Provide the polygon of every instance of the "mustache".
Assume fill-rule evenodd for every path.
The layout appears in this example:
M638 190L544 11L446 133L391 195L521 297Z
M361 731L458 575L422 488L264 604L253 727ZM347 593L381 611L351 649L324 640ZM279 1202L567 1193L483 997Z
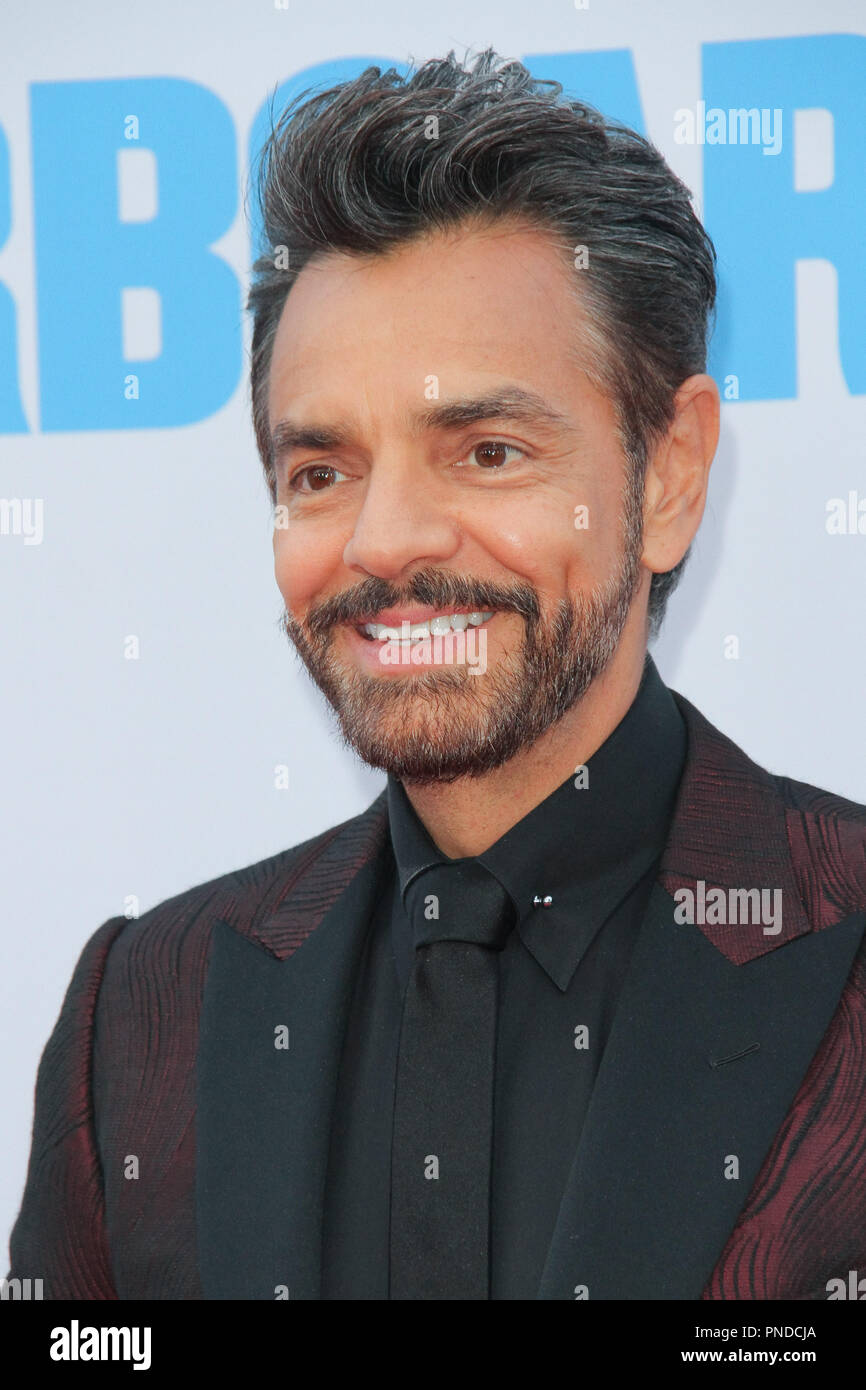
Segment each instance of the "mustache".
M500 610L517 612L531 625L539 620L541 610L536 590L525 584L501 585L475 578L428 569L417 572L405 587L400 588L381 578L372 576L358 585L320 603L307 614L306 625L313 636L323 637L337 624L358 622L382 610L412 601L432 607L469 607L474 610Z

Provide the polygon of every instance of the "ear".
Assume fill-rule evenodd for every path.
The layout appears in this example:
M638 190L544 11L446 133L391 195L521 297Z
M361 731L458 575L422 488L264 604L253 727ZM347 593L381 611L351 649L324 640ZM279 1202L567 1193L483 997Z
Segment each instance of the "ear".
M713 379L705 374L697 374L683 382L675 397L675 416L665 436L655 447L648 462L645 483L643 564L652 572L663 573L672 569L684 556L698 529L704 511L710 466L718 444L720 407L719 392Z

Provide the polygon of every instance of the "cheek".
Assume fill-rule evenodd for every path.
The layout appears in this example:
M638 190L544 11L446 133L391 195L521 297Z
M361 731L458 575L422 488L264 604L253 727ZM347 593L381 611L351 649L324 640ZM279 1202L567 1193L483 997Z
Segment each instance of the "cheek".
M583 569L595 582L606 578L617 560L621 550L621 511L619 498L600 490L595 495L574 505L572 515L571 566L575 571Z
M301 616L321 592L327 589L328 582L341 561L342 544L328 542L325 536L315 534L312 528L294 527L290 524L287 528L274 531L274 570L276 582L288 610L297 616Z
M540 589L555 593L596 583L606 578L621 547L619 535L620 517L616 500L598 488L558 488L543 498L530 498L525 494L500 507L496 515L489 509L482 527L477 524L473 527L476 537L501 566Z

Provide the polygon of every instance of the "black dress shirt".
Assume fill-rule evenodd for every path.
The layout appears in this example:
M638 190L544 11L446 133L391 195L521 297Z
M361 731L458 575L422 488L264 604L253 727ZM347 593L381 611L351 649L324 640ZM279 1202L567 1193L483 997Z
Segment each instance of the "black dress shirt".
M586 765L586 778L570 777L477 858L509 892L516 909L516 925L501 953L491 1188L491 1299L534 1299L623 981L666 839L686 752L685 725L649 654L640 687L628 713ZM420 822L401 784L389 776L387 790L393 862L371 922L359 968L346 1030L332 1129L324 1206L322 1295L323 1299L388 1299L390 1164L396 1067L402 1003L412 964L412 935L402 893L419 868L446 859Z

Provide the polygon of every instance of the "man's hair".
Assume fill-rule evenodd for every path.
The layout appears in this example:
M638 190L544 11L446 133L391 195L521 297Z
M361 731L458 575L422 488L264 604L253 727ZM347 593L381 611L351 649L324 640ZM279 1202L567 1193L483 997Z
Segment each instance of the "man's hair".
M266 251L255 261L248 305L253 314L250 382L254 430L272 500L277 496L268 420L268 380L275 334L288 291L308 260L329 252L376 256L427 233L475 220L527 222L554 235L571 267L579 264L576 248L586 248L585 268L573 272L588 324L581 366L615 407L618 433L628 464L628 486L641 504L649 452L673 421L675 392L688 376L705 370L707 334L716 291L714 247L692 209L689 191L645 138L587 105L564 98L561 83L534 79L525 66L486 49L468 67L449 57L426 62L408 76L370 66L356 78L310 96L306 90L282 112L261 153L256 186ZM689 553L674 568L652 577L648 613L651 635L656 633Z

